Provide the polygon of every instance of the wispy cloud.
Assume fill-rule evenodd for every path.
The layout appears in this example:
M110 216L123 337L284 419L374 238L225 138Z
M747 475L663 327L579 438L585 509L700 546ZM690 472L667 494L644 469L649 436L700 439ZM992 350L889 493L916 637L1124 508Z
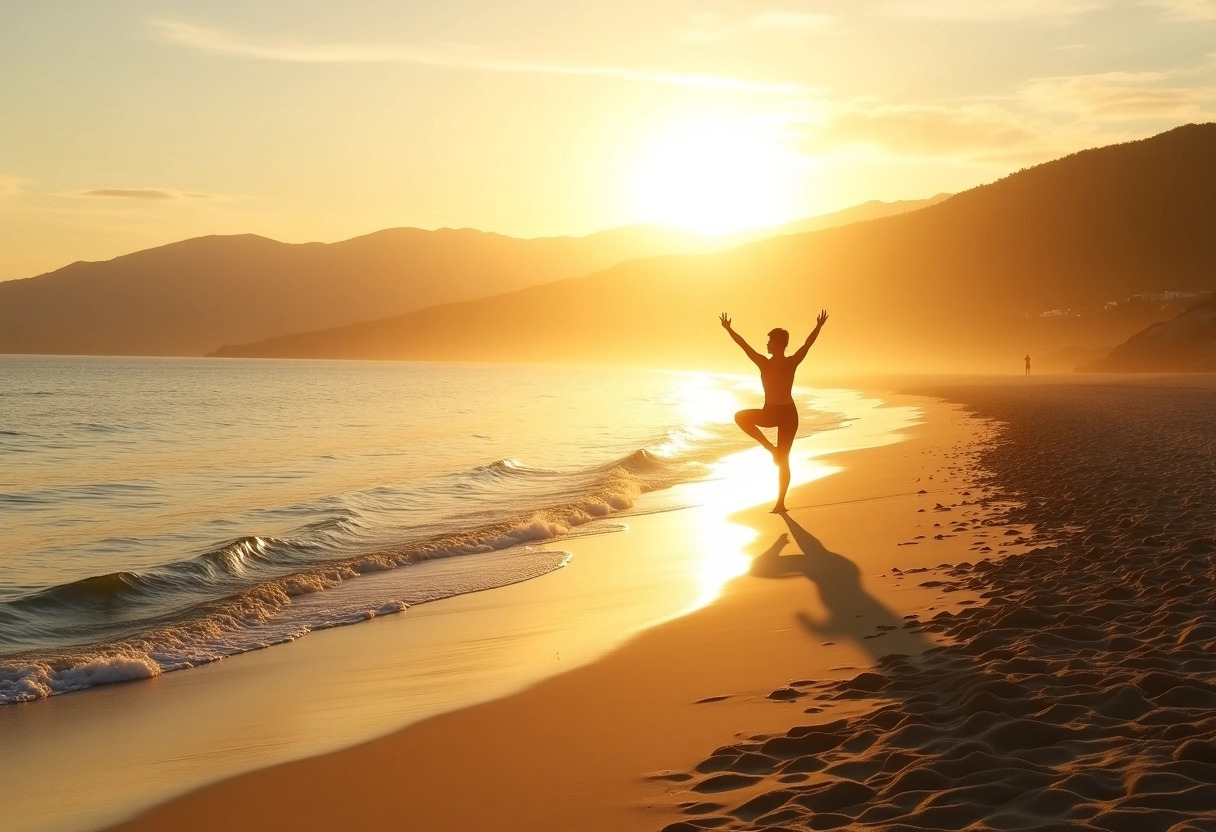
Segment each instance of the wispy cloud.
M693 16L692 25L677 36L680 40L698 42L716 42L743 35L764 33L801 34L823 30L832 25L834 18L828 14L812 12L791 12L770 10L736 21L723 21L718 15L710 13L699 13Z
M23 193L28 180L17 176L0 174L0 198L14 196Z
M212 200L221 198L215 195L187 192L169 189L139 188L102 188L98 189L84 190L72 192L71 196L90 198L109 198L160 201Z
M1168 118L1185 119L1200 117L1210 114L1216 102L1216 87L1208 85L1179 85L1171 81L1176 72L1110 72L1087 75L1041 78L1024 83L1018 93L1022 100L1041 111L1112 120Z
M947 20L991 21L1032 20L1060 21L1071 19L1110 5L1110 0L886 0L878 6L879 12L893 17Z
M340 43L320 44L286 40L275 42L260 42L240 37L219 29L202 27L187 23L168 21L150 21L150 25L169 41L205 53L272 61L319 63L388 63L392 62L437 63L443 59L443 54L436 50L376 44Z
M1185 21L1216 21L1216 0L1147 0L1144 4L1164 10L1169 17Z
M966 156L1006 149L1033 142L1037 133L1006 109L990 104L965 103L957 105L892 105L857 100L830 109L827 118L816 131L816 140L837 144L869 144L903 155L950 156Z
M844 101L820 100L815 108L808 108L803 120L810 147L817 152L853 144L876 147L889 154L990 160L1032 157L1092 140L1096 144L1123 141L1154 129L1166 129L1186 121L1216 121L1216 55L1209 55L1200 64L1153 71L1126 71L1033 78L1016 85L1003 94L976 98L896 104L879 98L860 98Z
M723 76L672 73L608 66L566 64L529 61L495 56L484 50L468 46L450 46L439 48L384 44L340 43L314 43L284 40L264 42L237 36L222 30L169 21L155 21L150 24L168 41L205 53L256 60L309 63L400 63L442 68L507 73L602 77L634 82L770 93L794 93L806 91L802 84L751 81Z

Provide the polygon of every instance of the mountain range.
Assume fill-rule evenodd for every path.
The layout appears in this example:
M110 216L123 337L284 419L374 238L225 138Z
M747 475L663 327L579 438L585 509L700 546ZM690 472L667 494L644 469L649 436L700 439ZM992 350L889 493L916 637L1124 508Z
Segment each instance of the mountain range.
M778 228L713 238L657 226L632 226L580 237L521 239L469 229L389 229L337 243L288 244L251 234L195 238L99 262L79 262L35 278L0 282L0 353L147 355L203 355L227 343L256 341L284 334L340 326L452 302L479 298L599 271L623 261L656 255L707 252L774 235L828 227L909 211L941 200L945 195L928 200L893 203L874 202Z
M914 211L816 231L772 237L722 251L631 260L587 276L569 278L477 300L447 304L334 329L296 334L218 350L220 356L609 363L745 369L716 325L718 312L732 312L738 329L758 347L772 326L786 326L799 341L822 307L833 316L813 355L831 370L1021 370L1022 354L1107 348L1152 323L1176 315L1177 306L1133 297L1166 289L1196 292L1216 285L1216 124L1185 125L1148 139L1087 150L1019 172Z

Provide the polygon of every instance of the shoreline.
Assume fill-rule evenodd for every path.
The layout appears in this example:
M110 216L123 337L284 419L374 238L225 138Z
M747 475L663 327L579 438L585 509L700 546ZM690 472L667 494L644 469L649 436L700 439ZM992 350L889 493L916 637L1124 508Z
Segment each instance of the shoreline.
M739 728L779 730L797 716L790 703L769 698L772 688L802 678L836 680L873 664L877 652L924 649L924 637L898 628L903 616L919 614L927 607L961 609L966 593L945 596L936 589L903 585L890 566L924 570L963 554L976 540L963 536L904 547L927 520L917 509L948 501L960 503L961 479L949 485L954 449L973 440L982 426L956 407L912 397L885 397L887 403L925 408L926 417L899 443L857 450L823 449L839 473L790 489L791 517L830 553L841 552L835 574L803 574L784 581L749 575L732 580L721 597L704 607L641 632L605 656L510 695L437 716L361 745L244 774L173 799L116 828L130 829L230 827L256 829L271 825L318 828L337 823L394 824L407 817L419 829L472 829L503 821L508 811L517 828L651 829L674 810L662 803L676 782L664 780L666 768L695 761L718 740L728 742ZM625 543L662 552L679 538L703 548L723 543L699 535L691 512L679 511L637 520L627 535L587 538L585 545L603 545L605 556ZM728 541L755 557L795 530L763 506L732 513L728 521L752 538ZM331 806L297 805L300 792L336 788L345 794ZM916 494L915 482L937 474L931 494ZM640 530L644 519L664 525Z
M0 708L0 733L22 752L22 765L0 763L0 797L17 829L33 832L95 828L226 777L372 740L425 718L512 693L576 665L593 661L633 634L711 601L723 581L747 566L737 552L751 532L724 519L750 500L776 488L768 455L755 448L720 461L716 478L642 496L632 514L608 516L607 523L626 522L628 531L570 537L550 545L574 554L570 566L531 581L412 607L407 613L311 634L306 638L181 672ZM887 441L914 416L852 391L827 390L826 398L854 408L849 426L800 439L798 474L808 480L834 472L818 460L830 451ZM42 772L55 770L74 784L75 799L65 806L58 785ZM648 551L646 541L663 541L663 551ZM660 510L672 504L692 507Z

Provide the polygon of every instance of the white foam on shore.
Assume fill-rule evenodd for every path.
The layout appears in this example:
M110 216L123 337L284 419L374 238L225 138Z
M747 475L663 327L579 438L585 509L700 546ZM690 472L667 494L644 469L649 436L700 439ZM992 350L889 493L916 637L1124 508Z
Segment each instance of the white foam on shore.
M0 662L0 704L24 702L107 684L149 678L163 673L204 665L226 657L292 641L312 632L356 623L404 611L410 607L458 595L491 589L535 578L564 566L570 557L566 552L528 549L492 553L488 556L422 563L376 576L370 594L365 586L358 592L340 577L329 584L335 591L316 593L314 575L309 582L293 578L242 595L233 608L215 611L203 618L149 632L108 645L64 651L53 656Z
M150 678L162 672L161 666L144 654L123 654L119 653L88 658L67 668L57 669L48 662L38 661L27 665L9 668L0 667L0 704L45 698L60 693L81 690L98 685Z

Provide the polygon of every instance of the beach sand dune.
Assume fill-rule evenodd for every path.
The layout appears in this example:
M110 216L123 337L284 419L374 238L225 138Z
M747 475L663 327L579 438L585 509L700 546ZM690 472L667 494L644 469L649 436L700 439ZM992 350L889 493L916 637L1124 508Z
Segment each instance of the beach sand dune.
M840 700L872 699L874 708L863 715L756 736L718 748L685 774L684 791L670 797L683 819L666 824L663 832L693 832L700 829L1095 830L1142 832L1216 829L1216 435L1216 385L1207 380L1192 383L970 387L919 391L959 402L1000 426L971 473L979 503L1002 507L1006 522L1034 529L1021 540L1051 541L1018 555L960 563L934 572L947 584L975 591L984 602L908 624L938 642L922 654L889 654L850 679L773 691L819 712ZM815 539L794 534L805 556L813 555Z

